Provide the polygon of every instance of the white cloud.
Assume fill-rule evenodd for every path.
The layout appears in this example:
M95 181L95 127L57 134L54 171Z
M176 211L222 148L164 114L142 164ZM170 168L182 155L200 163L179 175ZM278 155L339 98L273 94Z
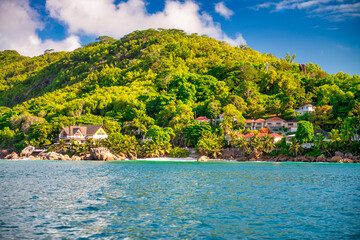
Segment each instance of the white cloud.
M351 48L343 45L342 44L338 44L335 46L339 49L344 50L351 50Z
M252 7L255 11L264 8L272 8L274 12L285 10L292 10L297 9L306 11L308 15L312 16L323 17L328 19L332 21L340 21L344 20L348 18L360 17L360 3L342 3L347 0L283 0L279 2L266 2Z
M52 17L59 20L67 26L70 33L77 34L96 35L94 36L106 35L117 38L121 37L136 30L143 30L151 28L172 28L181 29L189 34L193 33L204 34L214 38L228 42L233 45L246 44L245 40L239 33L236 38L231 38L223 32L219 23L214 22L212 17L207 12L200 12L199 5L190 0L182 2L171 0L167 0L163 10L153 14L148 13L146 7L145 0L129 0L115 5L112 0L99 0L95 1L83 0L61 0L47 0L46 7Z
M36 32L37 30L41 30L44 26L40 20L37 12L30 8L28 0L0 0L0 50L10 49L11 50L17 50L21 55L32 56L43 54L46 49L53 49L56 51L69 50L73 50L81 46L79 38L75 36L70 36L62 41L47 40L43 41L39 38Z
M322 6L318 8L313 10L312 13L322 16L326 16L328 19L336 21L341 21L347 18L349 18L360 17L360 2L356 3L343 4Z
M215 5L215 11L225 18L227 19L231 19L230 18L234 13L233 11L225 6L224 2L220 2L216 4Z

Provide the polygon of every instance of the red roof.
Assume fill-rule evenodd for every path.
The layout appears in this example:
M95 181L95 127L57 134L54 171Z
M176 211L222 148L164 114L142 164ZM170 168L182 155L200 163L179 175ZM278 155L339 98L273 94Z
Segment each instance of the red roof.
M253 119L249 119L244 121L246 122L244 123L249 123L250 121L250 123L255 121Z
M201 117L196 118L196 120L201 121L209 121L212 119L208 119L208 118L204 116L199 116Z
M266 120L268 123L268 121L272 121L279 122L279 121L286 122L286 121L278 117L274 117Z
M240 133L236 132L234 133L239 136L244 137L244 135Z
M275 138L280 137L278 138L282 138L285 137L281 135L276 133L272 133L268 135Z
M262 122L266 120L260 118L260 119L255 120L255 122Z
M270 133L269 135L270 137L279 138L277 137L283 138L283 136L279 134L275 133ZM247 135L241 135L246 138L250 138L254 136L254 133L250 132L252 133L245 134ZM260 133L259 132L258 137L265 137L266 135L266 133Z

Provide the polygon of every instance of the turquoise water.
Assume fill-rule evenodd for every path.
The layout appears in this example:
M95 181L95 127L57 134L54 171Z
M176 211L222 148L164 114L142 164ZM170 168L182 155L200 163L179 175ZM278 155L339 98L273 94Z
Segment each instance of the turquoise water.
M181 163L117 162L27 161L12 161L0 160L0 239L125 239L265 239L360 239L360 165L352 164L238 163Z

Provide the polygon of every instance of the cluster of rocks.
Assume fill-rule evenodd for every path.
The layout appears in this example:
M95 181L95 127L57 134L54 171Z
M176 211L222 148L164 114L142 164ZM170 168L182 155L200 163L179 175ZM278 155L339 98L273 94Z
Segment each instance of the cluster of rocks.
M259 161L280 162L320 162L341 163L360 163L360 156L354 156L350 153L343 154L342 152L335 152L335 156L327 157L323 154L317 157L311 156L307 156L303 155L295 157L290 156L286 155L272 156L262 156L262 157L258 159L252 158L242 157L235 159L238 161Z
M88 160L113 161L118 161L125 160L125 157L112 154L109 149L101 147L97 148L91 148L90 153L85 155L79 156L75 156L70 157L69 155L64 155L59 153L53 152L43 152L34 157L32 154L34 150L32 146L25 147L19 155L15 152L10 154L6 151L7 152L1 151L1 158L8 159L21 159L44 160L71 160L75 161Z
M90 150L90 154L92 158L92 159L96 160L109 161L116 161L125 160L125 158L124 156L120 156L112 154L109 149L102 147L98 147L100 148L91 148Z

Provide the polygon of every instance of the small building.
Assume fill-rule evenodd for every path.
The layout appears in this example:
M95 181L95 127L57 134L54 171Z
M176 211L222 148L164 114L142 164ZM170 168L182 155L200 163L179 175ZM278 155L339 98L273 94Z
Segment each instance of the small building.
M217 122L220 122L224 120L225 113L222 113L222 115L221 113L215 121Z
M260 118L260 119L255 120L253 123L253 130L259 130L265 127L265 120Z
M202 122L206 122L210 123L211 121L212 120L204 116L201 116L195 119L198 123Z
M271 131L282 131L286 124L286 121L278 117L274 117L266 120L265 121L264 127L266 128L270 128Z
M63 127L59 135L59 139L63 139L67 142L71 141L72 139L79 142L85 142L87 138L88 139L93 139L95 140L104 139L108 138L108 134L107 134L105 129L104 129L103 125L81 125L79 126L75 126Z
M298 127L297 123L302 120L298 119L290 119L292 120L288 120L285 125L286 128L288 128L288 132L296 132Z
M145 136L147 135L143 135L141 141L141 143L147 142L151 142L152 140L153 139Z
M253 130L255 129L253 129L254 125L254 121L256 120L252 119L247 119L249 120L245 120L245 124L244 129Z
M307 113L311 113L315 111L316 107L315 104L311 103L305 103L301 105L300 104L299 109L295 109L295 113L299 113L301 116Z

